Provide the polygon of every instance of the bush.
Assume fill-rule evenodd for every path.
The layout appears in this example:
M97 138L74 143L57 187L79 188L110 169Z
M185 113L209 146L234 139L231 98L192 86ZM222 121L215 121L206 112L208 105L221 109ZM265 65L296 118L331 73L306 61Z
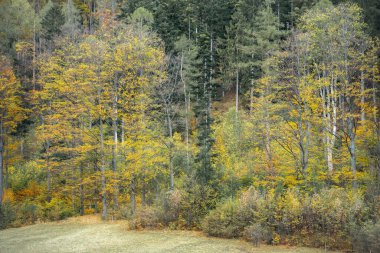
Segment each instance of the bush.
M31 224L35 223L41 216L42 218L42 208L38 205L34 203L27 201L18 206L18 207L16 223L18 223L15 225Z
M251 224L260 222L264 219L263 216L264 196L260 195L256 190L251 189L242 194L241 198L237 200L229 199L223 203L217 206L217 208L209 213L204 220L202 228L204 232L212 236L216 236L230 238L242 236L245 228Z
M257 244L264 240L270 241L275 244L286 242L291 244L318 247L341 248L349 248L351 239L350 234L352 226L360 227L364 221L369 220L368 211L361 195L353 192L348 192L341 189L334 189L324 190L317 194L312 195L302 194L293 190L289 190L277 196L272 191L262 195L254 189L250 189L241 195L240 199L236 200L229 199L219 205L205 217L203 224L203 231L212 236L227 237L236 237L243 236L248 240Z
M353 234L353 239L352 237L353 245L354 249L358 252L380 252L380 222L376 222L378 223L368 223L365 225L356 229L354 229Z
M144 207L136 210L135 214L133 214L131 220L129 221L129 225L130 229L131 229L152 228L160 226L159 221L157 217L157 213L155 209L152 207L146 206Z
M207 233L208 235L220 237L225 237L229 238L241 236L241 233L244 228L245 223L240 223L237 215L239 206L239 202L237 200L229 199L227 201L220 205L214 210L210 212L210 213L205 219L203 223L203 231Z
M171 223L172 224L177 222L180 216L180 215L182 208L182 193L178 190L175 190L167 192L161 198L160 202L158 204L158 219L166 226L167 226Z
M245 228L244 233L244 238L249 241L250 241L256 245L257 246L263 241L269 242L272 238L272 234L268 228L264 227L259 223L255 223L255 224L249 226Z
M48 220L61 220L69 217L73 215L74 211L72 210L71 206L67 204L62 200L57 198L53 198L50 202L46 203L46 204L44 208L44 217Z
M6 201L0 205L0 229L4 229L6 228L13 223L16 217L15 212L16 211L14 207L9 201Z

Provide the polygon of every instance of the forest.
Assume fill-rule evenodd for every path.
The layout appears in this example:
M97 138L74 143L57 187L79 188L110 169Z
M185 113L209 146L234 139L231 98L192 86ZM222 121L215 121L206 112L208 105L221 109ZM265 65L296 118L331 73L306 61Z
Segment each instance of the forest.
M0 229L97 213L105 220L128 220L132 229L153 228L158 229L201 230L208 235L227 238L243 238L255 244L292 245L351 250L358 252L380 252L380 2L376 0L207 0L0 0Z

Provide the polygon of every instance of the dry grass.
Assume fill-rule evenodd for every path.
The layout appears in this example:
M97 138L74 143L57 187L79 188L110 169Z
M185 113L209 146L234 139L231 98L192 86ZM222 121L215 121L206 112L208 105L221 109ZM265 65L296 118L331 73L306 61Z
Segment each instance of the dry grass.
M19 228L9 229L0 231L0 253L11 253L26 252L30 253L59 252L96 252L155 253L193 253L197 252L208 253L246 253L250 252L257 253L288 253L292 252L305 253L309 253L326 252L322 250L306 248L261 246L257 248L246 242L238 240L232 240L206 237L201 232L185 231L170 231L166 230L158 231L129 231L126 223L122 221L110 222L102 222L98 216L74 217L64 221L41 224Z

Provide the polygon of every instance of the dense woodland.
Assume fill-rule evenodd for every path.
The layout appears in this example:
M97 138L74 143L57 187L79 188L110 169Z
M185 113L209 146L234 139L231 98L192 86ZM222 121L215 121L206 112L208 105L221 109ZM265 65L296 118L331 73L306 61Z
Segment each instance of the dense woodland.
M243 237L255 243L292 244L331 248L355 249L359 252L380 252L380 85L379 43L380 27L380 2L376 0L361 1L293 0L59 0L1 0L0 8L0 227L4 228L46 220L59 220L70 216L100 213L103 219L129 219L131 228L154 227L169 227L175 229L201 229L210 235L225 237Z

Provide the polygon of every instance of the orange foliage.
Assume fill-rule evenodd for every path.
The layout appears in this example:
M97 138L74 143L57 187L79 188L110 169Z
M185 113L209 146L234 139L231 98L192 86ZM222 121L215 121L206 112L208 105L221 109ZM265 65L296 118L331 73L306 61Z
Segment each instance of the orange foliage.
M42 190L41 191L41 186L40 186L35 182L33 181L29 183L27 188L20 191L16 193L16 199L19 201L28 198L35 198L39 195L41 194Z

